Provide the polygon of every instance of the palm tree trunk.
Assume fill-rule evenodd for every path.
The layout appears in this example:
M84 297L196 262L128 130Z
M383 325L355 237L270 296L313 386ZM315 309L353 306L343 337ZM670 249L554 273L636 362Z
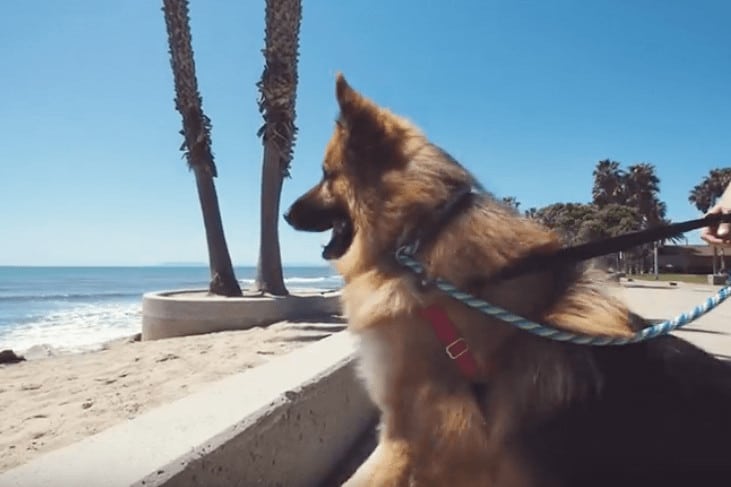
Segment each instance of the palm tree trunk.
M260 291L280 296L288 294L283 277L278 231L280 200L284 175L281 170L279 150L273 138L267 140L264 145L264 154L263 158L260 211L260 239L259 258L257 266L256 287Z
M242 292L235 276L224 233L218 201L213 178L218 176L211 149L210 121L203 111L201 98L198 91L189 20L188 0L163 0L163 9L168 37L171 65L176 93L175 106L182 118L184 142L183 146L189 167L194 171L204 223L208 251L211 280L209 284L209 292L226 296L241 296Z
M300 0L265 0L265 47L263 51L265 62L261 78L257 85L260 91L259 108L265 122L258 132L263 142L263 162L262 177L260 245L256 284L258 290L276 295L288 295L284 284L278 235L280 197L284 177L288 176L297 129L295 125L298 54L302 4Z
M216 190L213 178L208 172L198 166L193 169L204 223L209 259L210 280L208 292L229 297L241 296L242 292L235 276L224 232Z

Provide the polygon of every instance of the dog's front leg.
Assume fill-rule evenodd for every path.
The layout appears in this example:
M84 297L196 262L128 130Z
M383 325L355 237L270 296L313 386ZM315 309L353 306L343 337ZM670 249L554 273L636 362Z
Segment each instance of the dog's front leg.
M343 485L343 487L399 487L408 485L410 469L408 449L406 441L390 438L386 434L382 434L376 447L367 459Z

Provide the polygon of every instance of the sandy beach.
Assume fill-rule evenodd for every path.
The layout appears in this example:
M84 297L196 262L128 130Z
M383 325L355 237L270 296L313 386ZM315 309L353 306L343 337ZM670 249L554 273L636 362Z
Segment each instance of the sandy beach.
M123 339L108 343L102 351L53 357L0 366L0 472L21 464L41 454L77 441L122 421L128 420L161 404L172 401L195 391L207 383L261 364L273 356L280 355L344 329L342 321L336 317L325 317L319 320L277 323L273 325L247 330L142 342Z

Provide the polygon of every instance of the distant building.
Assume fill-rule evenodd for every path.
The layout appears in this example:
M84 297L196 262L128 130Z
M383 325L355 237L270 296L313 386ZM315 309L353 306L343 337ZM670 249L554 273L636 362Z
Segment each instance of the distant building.
M704 274L713 274L713 247L706 245L666 245L658 249L658 266L660 272L673 273ZM721 266L721 250L719 250L718 264L719 270Z

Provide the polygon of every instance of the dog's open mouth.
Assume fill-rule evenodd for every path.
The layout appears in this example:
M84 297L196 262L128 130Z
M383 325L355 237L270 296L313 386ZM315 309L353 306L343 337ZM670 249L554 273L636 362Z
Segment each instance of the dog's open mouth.
M331 236L329 241L322 250L322 257L326 260L337 260L347 252L353 242L356 231L355 226L346 209L339 205L331 204L326 206L317 201L312 201L311 191L296 201L283 216L286 222L290 224L296 230L311 232L324 232L331 229Z
M336 218L332 224L332 231L330 240L323 249L322 253L322 257L327 260L335 260L343 256L347 251L352 243L354 235L354 231L353 226L349 218Z

